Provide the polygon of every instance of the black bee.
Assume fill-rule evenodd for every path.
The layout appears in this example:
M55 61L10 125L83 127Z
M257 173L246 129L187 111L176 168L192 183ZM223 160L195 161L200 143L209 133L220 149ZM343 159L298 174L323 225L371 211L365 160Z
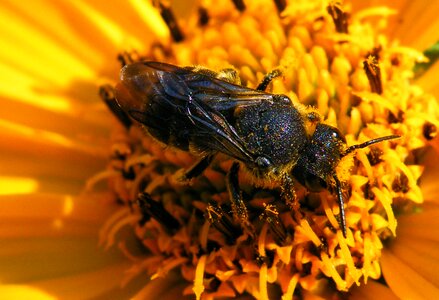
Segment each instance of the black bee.
M327 188L336 192L340 209L340 226L345 237L346 226L342 188L335 170L341 159L353 150L398 137L394 135L377 138L361 144L347 147L345 138L337 128L322 123L319 114L300 104L295 104L285 95L268 93L264 91L272 79L280 74L277 70L267 75L256 90L240 85L235 72L229 70L222 73L217 73L204 69L178 67L170 64L149 61L129 64L122 68L119 82L115 88L115 97L122 110L142 125L152 137L163 143L194 154L200 157L199 161L184 174L187 179L200 175L208 166L216 154L221 153L235 159L227 178L227 183L235 213L245 224L246 214L238 183L238 174L240 163L260 182L278 183L281 188L282 196L288 205L295 210L298 206L293 185L293 177L312 192Z

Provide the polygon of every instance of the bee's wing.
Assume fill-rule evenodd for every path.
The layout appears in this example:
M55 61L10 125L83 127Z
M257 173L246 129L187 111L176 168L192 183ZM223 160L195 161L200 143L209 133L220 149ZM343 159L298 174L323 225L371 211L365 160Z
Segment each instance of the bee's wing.
M116 97L120 106L136 120L157 132L162 136L167 133L178 140L178 145L188 142L189 146L200 152L220 152L241 161L247 165L253 165L256 158L254 154L249 151L242 140L222 113L220 107L231 107L230 103L223 105L214 105L214 101L205 95L215 96L220 100L229 99L229 95L236 95L235 91L245 90L247 92L252 90L224 82L205 75L201 76L195 72L167 64L155 62L142 62L125 66L121 74L121 81L116 87ZM220 86L230 88L221 97L215 94L220 93Z
M189 69L159 62L144 62L144 64L159 71L163 71L167 74L172 75L169 82L173 81L175 84L175 78L184 83L184 88L178 88L173 84L166 84L167 78L163 77L162 82L166 92L171 97L180 99L186 97L188 92L199 101L206 104L215 110L220 112L232 110L239 107L258 105L264 102L272 102L279 101L275 95L261 91L259 91L235 84L198 72L194 72ZM288 100L285 104L290 106L290 101Z
M192 133L193 145L203 151L203 148L215 150L237 159L248 165L254 164L255 159L254 154L249 151L240 137L222 114L201 102L195 101L191 103L189 117L193 122L197 129Z

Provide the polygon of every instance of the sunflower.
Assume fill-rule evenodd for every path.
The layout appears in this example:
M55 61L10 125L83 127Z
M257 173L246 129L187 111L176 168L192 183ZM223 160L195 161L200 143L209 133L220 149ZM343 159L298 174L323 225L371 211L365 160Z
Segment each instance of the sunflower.
M29 3L7 1L0 6L1 26L0 93L3 106L0 115L2 149L1 164L1 236L2 242L0 295L4 298L67 299L133 298L146 299L187 297L201 299L227 298L290 299L297 297L393 297L418 299L439 297L438 233L439 195L436 183L439 145L436 135L439 118L437 72L435 39L437 4L425 1L391 3L389 7L373 6L373 1L362 2L362 8L353 4L322 1L202 1L196 2L136 1L118 3L74 1L57 3L42 0ZM329 191L312 193L295 183L300 209L295 215L281 200L280 186L261 187L242 171L239 180L245 202L243 215L234 214L225 184L232 160L216 158L202 175L185 184L177 180L197 159L186 152L165 147L147 135L141 127L118 110L111 101L104 103L97 93L102 87L116 85L121 64L149 60L218 71L231 69L247 87L256 88L266 74L278 69L281 74L272 80L267 91L288 96L297 107L315 112L328 124L337 127L346 137L348 145L359 144L373 138L395 134L402 138L383 142L355 152L341 162L337 170L348 198L345 205L347 230L345 238L339 226L337 198Z

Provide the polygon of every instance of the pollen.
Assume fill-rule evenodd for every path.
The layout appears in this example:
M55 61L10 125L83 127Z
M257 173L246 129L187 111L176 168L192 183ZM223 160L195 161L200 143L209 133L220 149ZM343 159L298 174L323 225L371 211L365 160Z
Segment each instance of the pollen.
M424 201L418 183L423 170L416 159L436 136L439 123L439 109L433 97L424 93L413 81L413 65L426 59L423 55L389 40L369 22L368 11L353 13L341 3L322 1L256 1L206 0L186 19L178 19L167 1L155 1L158 13L168 27L169 34L164 34L150 45L143 47L141 55L127 54L128 59L158 61L181 66L197 66L218 72L228 69L236 71L242 84L255 89L271 71L281 70L267 87L267 92L285 95L306 108L300 111L307 123L308 134L312 135L316 123L321 121L336 127L345 135L349 147L381 136L398 135L399 139L385 141L353 152L341 161L336 171L344 192L347 229L345 238L340 229L340 212L336 195L329 190L311 192L297 182L293 183L300 208L295 212L282 201L282 187L272 182L269 189L258 186L244 172L240 172L241 202L232 204L226 187L226 176L233 162L229 157L217 156L203 174L186 182L181 181L181 175L198 159L184 152L163 145L149 137L140 127L119 115L114 118L113 153L107 169L89 181L89 187L104 178L122 209L106 223L101 238L106 246L115 244L123 227L130 226L146 251L131 257L136 272L148 274L151 278L166 277L171 272L178 273L188 285L184 293L195 295L197 300L248 295L261 299L281 298L287 300L305 292L319 295L322 286L334 286L333 298L354 287L381 277L380 260L383 242L396 237L398 212L414 209ZM374 12L382 21L390 16L383 8Z

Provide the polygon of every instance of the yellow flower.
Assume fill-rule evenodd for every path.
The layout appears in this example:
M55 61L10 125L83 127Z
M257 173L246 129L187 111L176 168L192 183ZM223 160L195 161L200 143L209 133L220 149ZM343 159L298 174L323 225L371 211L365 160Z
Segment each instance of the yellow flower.
M435 42L437 5L424 1L391 7L352 7L348 5L319 0L289 2L284 6L282 1L202 1L171 10L166 2L155 1L155 7L147 1L133 0L126 3L55 2L40 0L27 3L8 1L1 5L0 90L2 105L0 116L2 149L0 182L1 206L1 298L72 299L108 298L175 299L182 294L204 298L246 296L264 299L292 299L293 295L332 297L349 292L354 297L367 297L434 298L439 295L438 234L439 190L436 186L439 145L435 137L439 111L434 95L439 96L439 86L436 82L438 63L413 79L413 66L425 59L421 52ZM146 58L182 66L198 65L214 70L233 68L249 87L256 87L265 74L279 68L283 75L273 80L268 91L287 94L300 109L309 110L303 104L314 106L327 123L338 127L351 145L384 135L399 134L401 139L358 151L340 165L337 171L350 198L346 201L347 237L343 237L336 217L339 213L335 197L328 191L309 194L306 189L296 186L301 205L299 217L280 205L276 184L272 189L258 189L245 175L240 179L255 232L235 236L223 227L227 213L229 199L225 187L225 176L231 161L218 160L190 185L179 184L175 174L190 166L193 159L187 153L166 149L146 136L137 126L125 126L110 114L98 95L99 86L116 83L119 67L115 57L122 53L122 60ZM135 203L139 192L146 192L161 203L160 211L169 214L162 218ZM231 227L241 232L239 221Z

